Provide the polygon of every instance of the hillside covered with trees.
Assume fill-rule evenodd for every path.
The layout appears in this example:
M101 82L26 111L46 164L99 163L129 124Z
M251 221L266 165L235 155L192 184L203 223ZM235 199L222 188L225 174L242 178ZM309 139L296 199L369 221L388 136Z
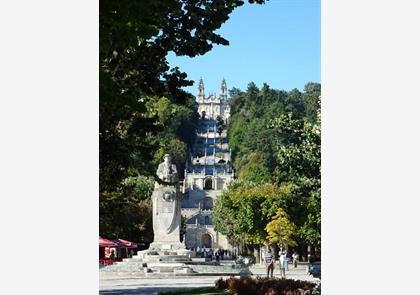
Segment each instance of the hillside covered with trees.
M296 89L289 91L271 89L266 83L259 89L254 83L250 83L245 91L235 88L230 91L232 115L228 130L228 135L237 179L230 184L228 189L216 201L213 213L213 221L217 230L230 237L232 242L248 252L254 250L256 254L262 244L277 244L290 247L299 246L303 253L308 245L319 248L321 240L321 186L320 165L321 161L320 148L320 106L321 84L309 82L305 85L303 93Z

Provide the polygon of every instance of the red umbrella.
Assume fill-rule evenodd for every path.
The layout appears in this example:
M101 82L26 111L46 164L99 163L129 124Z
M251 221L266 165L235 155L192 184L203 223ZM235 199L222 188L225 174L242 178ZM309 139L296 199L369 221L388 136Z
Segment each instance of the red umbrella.
M118 239L113 241L118 244L118 245L122 247L133 248L137 248L137 244L133 242L127 241L122 239Z
M102 247L116 247L119 245L109 240L102 238L99 235L99 246Z

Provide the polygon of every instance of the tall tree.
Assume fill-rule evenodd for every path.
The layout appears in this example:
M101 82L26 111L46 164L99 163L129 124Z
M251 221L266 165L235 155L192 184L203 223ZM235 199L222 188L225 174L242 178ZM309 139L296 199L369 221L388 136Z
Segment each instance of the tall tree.
M187 145L192 143L197 120L195 98L181 89L193 84L178 67L170 69L166 57L169 52L190 57L204 54L212 49L214 44L229 45L228 41L215 32L229 18L229 14L237 7L245 3L239 0L216 0L212 1L168 0L146 1L116 0L101 0L99 12L99 78L100 82L99 93L100 98L99 111L100 115L99 146L100 169L99 173L100 207L100 233L111 237L125 234L125 238L150 239L150 235L124 229L134 225L119 225L119 221L125 219L132 205L148 206L146 200L131 201L128 197L124 182L131 177L149 176L154 174L159 157L163 151L169 151L173 153L177 162L183 164ZM264 3L264 0L249 0L250 3ZM131 219L146 218L131 215Z
M289 246L296 246L297 244L294 238L297 232L297 227L291 222L287 213L280 207L277 211L275 216L273 216L272 221L269 222L265 228L267 232L269 242L273 244L279 244L283 248Z
M275 214L278 208L285 206L285 200L290 197L290 191L286 188L280 188L270 183L260 184L239 180L231 183L226 191L216 200L212 216L215 229L228 236L236 238L237 240L241 239L246 242L260 244L266 241L267 234L265 228L268 223Z
M300 227L301 235L306 242L316 246L320 246L320 229L321 179L320 165L321 161L320 115L319 111L315 124L298 119L294 119L289 115L282 115L273 120L273 127L281 134L288 134L289 141L277 141L276 157L278 166L277 165L275 176L277 183L289 183L293 184L294 190L294 198L290 200L289 207L294 210L289 212Z
M272 89L265 83L260 90L254 83L250 83L246 92L236 89L232 92L231 107L232 113L228 133L235 171L240 180L248 181L260 185L267 183L274 183L280 190L287 188L288 194L282 200L282 207L297 227L299 242L306 243L316 246L320 245L320 205L321 201L320 184L320 83L307 83L303 95L297 88L288 92L281 90ZM237 232L238 237L242 232ZM228 210L224 214L229 215Z
M317 114L320 109L320 107L321 85L319 83L309 82L305 85L302 99L304 104L305 114L309 121L314 122L316 122L317 118Z

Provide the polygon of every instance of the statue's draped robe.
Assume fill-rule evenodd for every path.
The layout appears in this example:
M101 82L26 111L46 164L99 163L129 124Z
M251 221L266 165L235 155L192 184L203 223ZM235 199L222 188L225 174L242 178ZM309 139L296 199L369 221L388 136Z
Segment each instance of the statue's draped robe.
M161 184L156 181L154 191L152 195L153 207L153 220L154 240L153 244L157 245L158 248L161 243L165 244L176 245L180 244L180 234L181 212L180 195L178 187L178 177L176 165L164 162L159 165L156 175L165 183Z

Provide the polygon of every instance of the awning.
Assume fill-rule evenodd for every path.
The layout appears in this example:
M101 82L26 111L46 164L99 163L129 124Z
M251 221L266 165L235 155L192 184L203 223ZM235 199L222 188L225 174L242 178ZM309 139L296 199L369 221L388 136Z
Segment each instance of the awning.
M109 240L99 237L99 246L102 247L117 247L118 245L118 244Z
M117 240L112 241L116 243L121 247L132 248L137 248L138 245L136 243L121 239L117 239Z

